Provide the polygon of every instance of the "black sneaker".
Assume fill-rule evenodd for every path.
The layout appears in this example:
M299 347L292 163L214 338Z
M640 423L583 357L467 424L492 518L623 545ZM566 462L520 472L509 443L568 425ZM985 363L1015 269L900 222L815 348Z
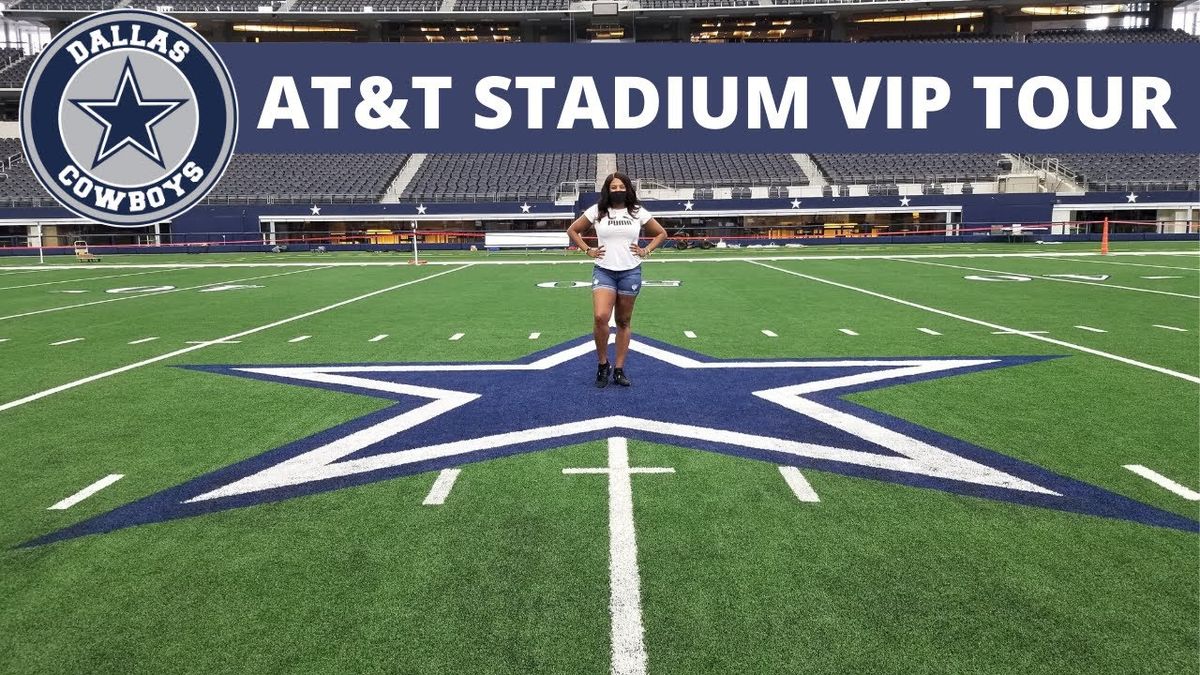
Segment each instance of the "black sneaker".
M631 385L631 382L624 372L622 368L616 368L613 373L613 381L618 385L627 387Z
M606 363L602 364L599 364L596 376L596 388L603 388L607 386L609 379L610 370L611 370L610 364Z

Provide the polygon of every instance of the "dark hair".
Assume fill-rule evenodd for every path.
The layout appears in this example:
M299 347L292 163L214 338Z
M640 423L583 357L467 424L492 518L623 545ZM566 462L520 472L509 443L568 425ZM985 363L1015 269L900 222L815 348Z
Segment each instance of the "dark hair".
M611 205L610 190L610 184L614 178L621 180L626 187L626 196L625 207L630 215L635 215L640 207L635 187L631 179L621 172L614 172L606 177L603 182L597 207L598 211L597 220L605 217Z

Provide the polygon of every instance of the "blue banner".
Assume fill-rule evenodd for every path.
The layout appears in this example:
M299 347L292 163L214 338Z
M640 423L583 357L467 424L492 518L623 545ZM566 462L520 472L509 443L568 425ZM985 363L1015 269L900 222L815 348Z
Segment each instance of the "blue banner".
M378 44L214 44L233 75L240 109L238 152L856 152L1200 152L1200 44L783 44L761 45L596 44L440 45L382 43Z

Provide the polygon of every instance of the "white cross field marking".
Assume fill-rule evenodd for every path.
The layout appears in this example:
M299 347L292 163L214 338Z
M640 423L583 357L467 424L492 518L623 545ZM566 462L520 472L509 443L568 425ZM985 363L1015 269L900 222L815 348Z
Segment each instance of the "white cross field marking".
M531 340L536 340L540 337L541 333L539 332L532 332L531 334L530 332L528 339Z
M456 333L450 337L449 340L452 341L457 341L461 339L461 338L465 336L465 333Z
M645 675L647 666L640 598L640 576L638 571L636 537L633 510L631 475L635 473L674 473L674 468L641 467L630 468L627 439L621 437L608 438L608 468L564 468L563 474L607 474L609 478L610 582L610 604L612 641L612 660L610 672L614 675Z
M290 343L297 343L311 338L311 335L300 335L287 341Z
M1165 325L1155 324L1154 323L1153 327L1179 332L1189 332L1188 329Z
M778 335L772 331L770 330L764 329L760 332L764 335L771 338L778 337Z
M694 339L697 337L695 332L688 330L690 331L684 331L684 334L686 338L690 339Z
M368 342L377 342L386 339L388 336L388 334L380 334L368 340Z
M87 498L123 478L123 474L111 474L88 486L71 496L64 499L49 507L48 510L65 510Z
M934 330L927 328L918 328L919 331L929 335L938 336L942 335L942 334Z
M1076 325L1075 328L1086 331L1098 333L1106 333L1106 330L1096 328L1084 325Z
M838 330L846 335L853 336L858 336L858 333L850 329L842 328Z
M1200 493L1192 490L1142 465L1125 465L1124 468L1152 482L1189 501L1200 501Z
M779 470L785 481L796 497L800 501L814 503L820 502L820 498L799 469L793 466L780 466Z
M77 338L67 339L55 342L50 344L50 346L59 346L68 344L84 340L86 338L79 337Z
M454 468L442 470L435 481L422 504L427 506L444 504L462 469Z
M158 337L148 337L128 342L127 344L132 345L142 344L159 339Z

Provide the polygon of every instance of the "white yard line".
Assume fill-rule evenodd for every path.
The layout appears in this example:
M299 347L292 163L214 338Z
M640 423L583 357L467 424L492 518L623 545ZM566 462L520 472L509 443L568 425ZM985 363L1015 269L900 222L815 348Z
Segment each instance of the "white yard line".
M770 330L764 329L760 331L762 332L761 333L766 336L772 338L778 337L778 335L772 331Z
M1078 329L1090 332L1099 333L1107 333L1107 331L1103 329L1096 328L1084 325L1075 325L1074 327Z
M1200 501L1200 493L1190 489L1142 465L1125 465L1124 468L1152 482L1189 501Z
M166 268L132 273L85 278L77 278L36 283L18 286L0 287L0 291L30 288L56 284L71 283L84 283L99 280L120 278L160 273L170 271L178 271L178 268Z
M1048 334L1048 331L1038 330L1028 330L1006 329L1007 330L995 331L992 332L993 335L1043 335Z
M1031 331L1020 331L994 323L957 314L865 289L755 261L753 264L809 280L841 288L943 316L1005 332L1019 335L1043 342L1112 360L1178 378L1193 383L1200 384L1200 377L1180 372L1076 344L1044 336Z
M1130 266L1163 269L1182 270L1195 272L1200 271L1200 268L1194 268L1146 264L1140 263L1119 262L1108 260L1081 260L1077 259L1076 261L1091 264Z
M128 342L127 344L132 345L136 345L154 341L160 339L157 337L148 337Z
M368 340L368 342L378 342L383 340L387 338L389 334L380 334Z
M111 474L86 487L74 494L49 507L48 510L65 510L118 481L125 476L121 474Z
M304 341L311 338L311 335L302 335L288 340L288 343L296 343Z
M932 266L1002 275L1015 275L1053 282L1078 284L1115 289L1200 300L1200 295L1194 295L1112 284L1073 279L1068 279L1046 276L1030 273L992 270L988 269L920 260L901 258L896 258L895 261Z
M462 469L453 468L442 470L439 474L423 502L425 506L436 505L443 505L455 483Z
M839 329L839 331L844 334L851 336L858 336L858 333L850 329L844 328Z
M1189 332L1189 330L1184 328L1177 327L1166 325L1153 324L1153 327L1179 332Z
M14 315L0 316L0 321L97 305L143 298L204 288L218 285L284 276L323 269L328 267L316 267L275 274L204 284L195 286L143 293L142 294L128 295L102 300L32 311Z
M938 336L942 335L942 334L934 330L927 328L918 328L919 331L925 333L929 335Z
M50 346L59 346L73 343L85 340L85 338L81 337L73 338L50 343Z
M169 359L204 348L216 342L240 338L323 313L350 304L415 284L420 283L471 267L471 262L461 266L436 273L360 295L307 312L226 336L216 341L208 341L130 364L109 370L61 385L15 400L0 405L0 412L15 408L51 395L102 379Z
M798 468L791 466L780 466L779 470L788 486L799 501L813 503L820 502L820 498Z
M648 671L640 599L640 574L638 569L636 535L633 508L631 475L637 473L675 473L673 468L629 467L628 443L625 438L616 437L608 439L608 467L563 469L563 474L607 474L609 479L610 581L610 597L612 662L610 672L614 675L641 675Z

